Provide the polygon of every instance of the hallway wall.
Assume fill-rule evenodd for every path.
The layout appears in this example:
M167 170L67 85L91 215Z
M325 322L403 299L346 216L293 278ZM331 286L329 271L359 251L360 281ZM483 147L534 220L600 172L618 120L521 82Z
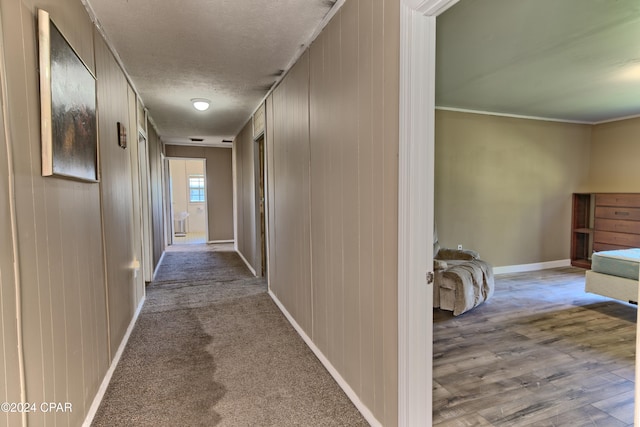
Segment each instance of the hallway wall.
M129 86L125 77L109 49L96 30L95 39L95 52L97 83L97 98L101 100L98 111L101 181L100 186L103 190L101 196L103 229L105 241L105 263L108 286L107 290L111 355L115 354L139 302L132 292L134 277L132 263L141 256L134 252L134 219L132 185L132 166L129 151L137 147L134 143L127 151L118 146L117 122L124 123L130 136L135 128L135 122L130 121L128 93ZM130 236L129 240L115 236Z
M176 145L166 145L166 157L202 158L206 159L207 199L209 241L219 241L234 240L233 199L232 149L228 148L184 146Z
M399 92L399 1L348 0L266 101L267 122L266 129L267 152L269 229L269 288L375 418L386 426L397 425L397 357L397 279L398 204ZM238 164L250 163L241 151Z
M2 293L2 333L7 346L0 354L0 366L4 366L0 388L8 391L5 401L50 402L72 403L72 412L30 412L26 417L29 425L79 426L84 420L136 308L144 294L143 282L133 278L132 262L139 258L134 240L133 218L140 217L133 202L132 183L137 172L131 165L129 152L117 146L116 121L128 123L130 137L136 134L134 102L128 98L130 89L122 73L97 32L80 0L0 0L5 65L8 145L0 147L0 198L2 202L0 225L3 237L0 247L0 261ZM49 11L52 19L96 77L99 130L100 183L91 183L41 175L40 109L37 45L36 6ZM14 179L17 250L12 251L8 216L7 192L11 184L6 178ZM16 358L17 338L23 339L24 365ZM12 417L10 425L22 425L20 417ZM14 277L12 267L15 260L19 277ZM25 379L24 388L18 382L21 371ZM13 166L13 175L7 169L10 162ZM4 421L5 414L0 414L0 424Z
M154 126L149 124L147 128L149 157L151 204L153 247L153 262L154 268L156 268L167 245L165 234L165 211L163 202L165 196L164 181L164 166L163 162L164 158L164 146Z
M233 145L235 153L234 163L236 188L236 212L237 224L236 247L238 251L255 272L260 273L261 269L261 260L259 236L256 219L256 192L255 167L256 145L253 139L253 128L252 123L250 119L234 140Z
M15 258L14 253L14 239L12 227L12 197L10 193L12 185L11 180L10 148L5 137L5 131L4 108L6 96L5 87L0 86L0 237L0 300L0 333L2 337L0 341L0 366L4 367L0 371L5 383L0 382L0 402L18 402L22 400L21 393L21 371L19 367L20 362L18 324L18 308L16 304L16 277L14 269ZM20 413L2 412L0 416L0 425L20 425ZM5 71L3 67L0 71L0 76L4 75ZM0 47L2 47L2 35L0 31ZM4 65L0 57L0 66Z

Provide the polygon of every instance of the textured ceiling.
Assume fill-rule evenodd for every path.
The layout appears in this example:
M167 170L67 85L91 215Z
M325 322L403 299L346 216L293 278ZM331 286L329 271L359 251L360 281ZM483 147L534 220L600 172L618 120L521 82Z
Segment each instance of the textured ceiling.
M111 44L115 49L165 142L188 143L190 137L202 137L208 145L232 138L241 128L281 73L301 51L302 45L307 43L335 2L328 0L85 0ZM197 112L190 103L191 98L207 98L213 102L206 112Z
M640 114L640 2L632 0L462 0L437 19L437 65L436 102L437 106L593 123Z
M436 104L443 107L593 123L640 114L640 2L633 0L461 0L437 19L437 59ZM83 0L94 15L122 62L166 143L190 143L190 137L204 138L206 144L214 144L235 136L281 73L296 58L334 4L334 0L191 0L180 2L165 0ZM212 99L211 109L198 113L190 104L191 97Z

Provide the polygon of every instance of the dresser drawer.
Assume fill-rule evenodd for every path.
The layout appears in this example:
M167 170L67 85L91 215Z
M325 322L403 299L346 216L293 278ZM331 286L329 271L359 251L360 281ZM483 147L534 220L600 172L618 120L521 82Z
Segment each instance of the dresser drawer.
M609 231L625 233L640 234L640 221L620 220L613 219L595 218L595 229L602 231Z
M600 194L596 194L596 206L617 206L632 207L636 207L640 208L640 194L610 194L602 193Z
M595 217L600 218L639 221L640 219L640 208L626 207L614 207L596 206L595 211Z
M599 243L632 247L640 247L640 235L613 232L603 231L598 231L597 229L594 233L594 244Z

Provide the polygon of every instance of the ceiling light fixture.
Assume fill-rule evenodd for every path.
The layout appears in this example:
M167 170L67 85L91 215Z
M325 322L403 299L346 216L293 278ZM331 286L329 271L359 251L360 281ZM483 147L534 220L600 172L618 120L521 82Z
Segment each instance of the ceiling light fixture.
M200 111L204 111L208 109L211 101L207 99L201 98L193 98L195 99L191 99L192 105L193 103L194 108Z

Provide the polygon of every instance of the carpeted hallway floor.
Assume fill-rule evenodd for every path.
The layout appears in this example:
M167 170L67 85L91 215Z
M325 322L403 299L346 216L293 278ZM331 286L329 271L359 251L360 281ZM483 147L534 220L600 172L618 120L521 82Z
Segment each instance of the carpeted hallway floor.
M92 425L97 426L338 426L367 426L366 422L343 392L286 320L268 295L265 281L252 276L236 253L210 245L195 245L173 249L166 253L155 280L147 289L146 301Z

